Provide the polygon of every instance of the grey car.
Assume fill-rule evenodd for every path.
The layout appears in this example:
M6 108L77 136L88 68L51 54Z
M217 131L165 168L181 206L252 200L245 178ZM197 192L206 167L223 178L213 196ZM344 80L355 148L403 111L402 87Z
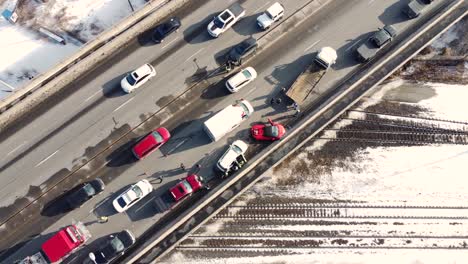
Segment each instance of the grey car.
M242 61L254 55L258 47L258 44L256 39L251 37L247 39L246 39L231 49L228 54L226 60L226 62L230 62L238 66L242 64Z

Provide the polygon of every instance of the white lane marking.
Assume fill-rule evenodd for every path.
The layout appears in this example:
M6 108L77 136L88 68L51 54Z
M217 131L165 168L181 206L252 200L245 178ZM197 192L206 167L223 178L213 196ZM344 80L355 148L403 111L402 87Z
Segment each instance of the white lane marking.
M269 1L264 4L264 5L253 11L254 14L258 12L258 11L262 9L270 3L270 1Z
M247 97L254 92L257 91L255 86L254 88L253 86L253 90L252 88L248 93L244 95L244 98Z
M112 112L114 112L118 111L118 110L134 99L133 97L131 98L122 104L117 108Z
M96 95L102 91L100 90L96 92L90 96L86 99L85 98L85 102L86 102Z
M347 48L345 51L348 51L361 42L362 41L358 41L356 42Z
M203 48L202 48L195 53L188 57L185 61L186 62L193 57L199 53L203 50L205 49Z
M25 144L27 142L24 142L9 152L7 153L7 157L8 156L17 150Z
M370 5L376 0L369 0L368 6L369 5Z
M319 40L315 42L304 50L304 52L308 50L320 42L322 40Z
M35 167L37 167L44 163L45 162L58 152L60 151L58 150L55 151L55 152L51 154L36 165Z
M178 39L178 37L175 37L175 38L162 47L161 49L163 49L170 45L171 43Z

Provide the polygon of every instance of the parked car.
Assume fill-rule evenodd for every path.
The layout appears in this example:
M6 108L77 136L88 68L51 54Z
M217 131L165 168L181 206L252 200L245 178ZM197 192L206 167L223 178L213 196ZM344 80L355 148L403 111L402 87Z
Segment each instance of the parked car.
M396 29L390 25L387 25L377 31L366 41L359 46L356 50L358 60L362 62L366 62L373 58L378 52L382 48L389 43L396 37L397 33Z
M258 47L258 44L256 39L252 37L246 39L231 49L228 54L226 58L226 61L238 66L242 64L243 60L244 60L254 55Z
M130 246L134 244L136 240L133 234L129 230L125 230L115 235L109 235L107 239L104 243L105 243L99 250L89 253L89 257L94 263L99 264L105 264L109 263L117 257L124 254L125 250L127 250Z
M257 73L254 68L250 67L248 67L243 69L239 72L227 80L225 84L227 89L232 93L238 92L239 90L251 82L257 77Z
M197 175L193 174L191 174L171 188L170 192L175 201L177 202L186 197L190 195L198 190L203 186L202 179L202 178Z
M277 2L276 2L257 18L257 23L261 29L265 30L269 28L273 23L279 20L283 17L284 13L284 9L283 5Z
M153 41L157 43L162 43L167 36L174 32L177 32L181 25L181 23L180 19L176 17L172 17L167 21L157 26L154 30L152 37Z
M132 72L127 75L126 77L121 80L121 86L123 91L127 93L132 93L133 91L141 86L153 77L156 76L156 71L152 65L150 64L144 64Z
M153 131L138 141L136 145L132 148L133 155L138 159L142 159L144 158L156 150L169 140L171 136L169 131L166 128L162 127Z
M403 7L402 12L407 15L407 17L411 19L416 18L419 16L426 7L427 3L422 3L418 0L411 0L407 5Z
M218 161L216 165L217 169L223 173L224 175L228 175L231 171L236 171L242 167L247 161L244 155L249 146L241 140L237 140L232 143Z
M251 134L256 140L269 141L273 141L281 139L285 134L287 132L282 124L273 122L271 119L268 119L268 123L266 124L256 124L251 127Z
M143 198L149 194L154 189L148 180L144 179L131 186L131 187L114 199L113 204L116 211L120 213L125 211L134 205Z
M87 201L104 190L105 186L104 182L100 178L96 178L95 180L89 182L83 183L74 188L70 192L66 197L66 201L70 208L74 209L80 207Z

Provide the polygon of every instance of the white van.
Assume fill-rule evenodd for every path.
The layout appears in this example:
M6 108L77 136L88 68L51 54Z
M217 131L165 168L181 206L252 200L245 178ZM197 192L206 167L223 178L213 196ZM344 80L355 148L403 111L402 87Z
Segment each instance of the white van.
M240 123L249 117L254 111L252 105L246 100L241 99L238 103L228 106L204 122L204 129L209 136L213 141L217 141L225 135L233 130L240 125Z

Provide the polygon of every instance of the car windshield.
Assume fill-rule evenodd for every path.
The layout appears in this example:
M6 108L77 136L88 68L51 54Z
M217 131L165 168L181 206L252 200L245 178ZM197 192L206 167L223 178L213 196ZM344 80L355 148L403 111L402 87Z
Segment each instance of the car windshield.
M241 43L240 45L235 48L235 51L239 54L243 54L247 48L248 46L249 45L245 43Z
M224 23L217 17L216 17L213 22L215 26L219 28L223 28L224 27Z
M242 154L242 149L235 145L232 146L233 151L237 153L238 154Z
M188 180L184 180L182 183L187 191L187 193L191 193L192 192L192 188L191 185L186 181Z
M273 20L274 19L272 14L270 12L266 11L265 13L269 18Z
M130 85L134 85L136 83L136 79L134 78L133 78L132 74L128 74L130 75L127 75L126 79L127 81Z
M143 193L140 187L139 187L135 185L136 186L133 186L131 190L134 192L137 197L140 197L144 194Z
M153 132L152 133L152 134L155 139L158 143L161 143L163 140L163 138L160 133L159 133L155 131Z
M245 115L249 115L250 113L250 111L246 105L241 103L240 106L243 108Z
M116 252L120 252L124 250L124 246L122 242L119 238L116 237L114 238L110 241L110 243L112 247Z
M95 193L96 193L94 188L90 185L92 184L87 183L89 184L85 184L83 187L84 191L90 196L95 195Z
M276 137L280 134L279 133L278 127L274 126L266 126L264 129L264 135L270 137Z
M245 71L242 71L242 73L246 79L250 79L252 77L251 73L247 70L243 70Z

